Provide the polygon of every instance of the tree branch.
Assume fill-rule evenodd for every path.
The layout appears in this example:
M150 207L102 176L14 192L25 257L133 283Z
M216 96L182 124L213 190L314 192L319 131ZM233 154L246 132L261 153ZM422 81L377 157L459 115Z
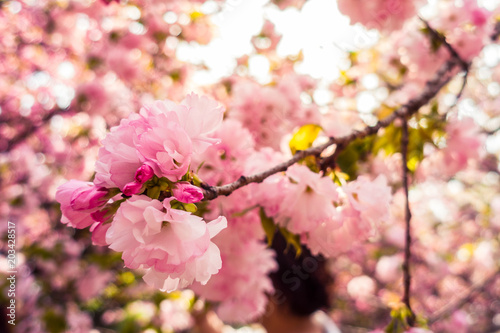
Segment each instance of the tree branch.
M477 293L481 291L496 279L500 274L500 269L499 269L481 281L474 284L466 291L461 295L454 300L450 302L430 316L428 320L429 325L434 323L437 321L450 315L455 311L459 309L473 299Z
M411 248L411 227L410 223L411 219L411 212L409 204L409 195L408 172L407 160L409 139L408 130L408 119L404 118L402 125L401 150L402 158L402 177L405 196L405 236L404 259L403 265L404 287L403 302L409 310L411 315L408 318L408 325L413 326L415 320L415 316L411 307L410 300L411 275L410 272Z
M8 152L12 150L15 146L25 140L33 134L53 117L58 114L68 111L68 109L55 108L50 111L41 117L40 121L32 121L27 124L23 130L16 134L13 138L9 140L5 148L0 148L0 152Z
M470 64L461 58L461 57L455 49L447 42L446 37L431 27L427 21L421 18L420 19L426 26L426 27L431 35L431 37L436 39L442 43L448 51L449 52L451 57L453 57L459 61L464 71L468 71L470 66Z
M492 41L496 41L500 36L500 19L496 24L494 29L494 33L491 35L491 39Z
M338 138L331 137L325 144L298 152L289 160L263 172L248 176L242 176L234 182L220 186L212 186L206 183L202 184L204 195L204 200L212 200L222 195L227 196L236 190L251 183L260 183L268 177L279 172L285 171L291 166L307 156L319 156L324 150L335 144L339 150L345 147L351 142L357 139L372 135L377 133L379 129L389 126L395 119L400 118L405 119L414 114L424 105L425 105L450 81L453 76L453 70L457 67L464 69L468 69L469 64L465 63L451 46L446 46L452 55L440 68L436 73L434 78L427 82L422 93L417 97L412 99L407 103L396 110L390 115L384 119L379 121L373 126L368 126L360 131L355 131L349 135ZM494 32L490 37L494 42L500 35L500 20L495 26ZM445 41L445 45L450 45ZM428 30L434 31L432 28Z
M422 18L419 19L424 23L432 38L439 40L443 44L450 54L451 57L453 57L459 61L464 72L462 84L460 89L456 96L454 103L451 105L445 113L445 115L448 114L451 109L455 107L459 100L462 95L467 83L467 80L470 68L470 63L465 61L458 53L453 46L448 43L445 36L441 34L433 28L430 25L427 21Z
M285 171L291 166L307 156L319 156L324 150L333 145L337 145L337 147L345 147L351 142L357 139L366 137L377 133L379 129L387 127L397 118L406 118L416 113L421 107L429 102L440 90L445 85L453 78L452 71L461 64L454 58L450 58L437 72L435 77L427 82L423 91L419 96L411 100L406 104L400 107L387 117L379 121L373 126L366 126L363 130L357 131L345 136L337 138L331 137L325 144L298 152L289 160L263 172L248 176L242 176L234 182L220 186L211 186L207 184L201 184L204 191L204 200L212 200L222 195L227 196L236 190L251 183L260 183L268 177L279 172Z

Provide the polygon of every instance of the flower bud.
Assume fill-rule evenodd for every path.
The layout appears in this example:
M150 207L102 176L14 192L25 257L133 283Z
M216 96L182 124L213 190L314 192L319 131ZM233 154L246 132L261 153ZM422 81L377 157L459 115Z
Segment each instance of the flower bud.
M140 183L136 181L134 181L126 184L123 189L123 194L125 194L127 196L131 196L135 194L139 193L142 187L142 183Z
M138 183L142 184L144 183L153 177L154 173L153 169L148 165L147 164L143 164L140 168L138 168L135 174L134 178Z
M105 204L109 199L107 196L109 192L106 188L102 187L98 188L97 186L88 184L90 185L80 187L74 191L71 197L70 201L70 205L73 210L78 211L87 210L97 208Z
M92 183L72 180L58 187L55 198L60 204L62 213L61 222L75 228L82 229L92 225L93 221L88 210L75 210L72 206L72 198L78 196L77 194L94 187Z
M105 246L109 245L106 241L106 233L109 228L110 228L111 224L112 223L107 223L97 222L89 229L92 233L92 243L95 245L101 246Z
M172 190L172 194L175 198L177 200L183 203L195 203L201 201L203 198L203 193L201 189L186 182L181 182L176 184L176 187Z
M92 213L90 215L95 222L105 222L109 217L108 211L105 207L105 209L99 210Z

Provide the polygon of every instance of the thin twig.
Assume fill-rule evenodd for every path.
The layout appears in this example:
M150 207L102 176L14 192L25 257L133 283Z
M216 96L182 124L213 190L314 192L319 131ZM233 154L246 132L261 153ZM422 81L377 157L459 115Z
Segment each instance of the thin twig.
M321 159L318 164L319 164L320 170L325 171L329 168L333 169L335 166L335 162L338 156L345 148L344 146L337 145L337 146L333 154L330 155Z
M437 31L431 27L427 21L421 18L420 19L426 26L426 27L431 35L432 38L436 38L438 40L443 44L450 54L450 56L455 58L460 61L462 67L464 71L468 71L470 64L464 60L462 58L454 48L454 47L450 45L447 41L445 36L441 34Z
M497 21L494 30L494 32L490 37L492 41L496 41L500 36L500 21Z
M459 61L464 72L462 84L453 104L452 104L444 114L448 114L457 104L461 97L466 86L470 68L470 63L464 60L458 53L452 45L448 43L445 36L441 34L433 28L430 25L427 21L422 18L419 19L425 24L431 36L431 38L435 38L441 42L449 52L451 57L453 57Z
M7 142L7 146L2 150L0 152L8 152L12 150L16 145L22 142L35 133L43 126L54 117L54 116L63 112L67 112L67 109L55 108L50 111L44 115L40 120L36 122L32 121L28 123L24 129Z
M241 176L239 179L232 183L220 186L212 186L208 184L202 184L204 191L204 200L212 200L222 195L227 196L236 190L251 183L259 183L268 177L279 172L285 171L291 166L307 156L319 156L324 150L336 143L338 149L345 147L351 142L359 138L363 138L377 133L379 129L384 128L391 124L396 118L407 118L417 112L422 106L427 104L440 90L440 89L450 81L453 76L452 72L457 66L463 68L467 65L450 45L450 52L454 51L457 56L453 56L444 63L436 73L434 78L426 83L424 90L419 96L411 100L406 104L400 107L389 116L384 119L377 122L375 126L366 126L362 131L355 131L349 135L338 138L330 138L328 142L322 145L297 152L293 158L266 171L249 176ZM494 42L500 35L500 21L495 26L494 32L490 37ZM449 45L446 41L445 45Z
M401 143L402 165L402 177L405 196L405 235L404 258L403 266L404 284L403 302L409 310L411 314L408 318L408 323L411 327L414 324L415 316L411 307L410 300L411 276L410 272L411 250L411 227L410 223L411 219L411 212L409 204L408 165L407 164L408 146L409 142L408 127L408 119L402 119L402 132Z
M500 274L500 269L499 269L481 281L474 284L466 291L461 295L454 300L450 302L430 316L428 320L428 325L432 324L437 321L450 315L455 311L459 309L466 304L471 301L473 297L475 297L476 293L480 292L496 279Z
M497 133L499 130L500 132L500 127L497 128L492 130L485 130L485 129L481 131L483 133L487 135L493 135Z
M467 69L464 73L463 79L462 81L462 85L459 91L455 96L455 100L454 101L447 109L442 115L440 118L444 121L450 112L458 103L464 91L467 84L468 74L469 74L469 70Z
M460 65L458 61L454 58L450 58L438 71L433 79L428 81L422 93L417 97L411 100L406 104L400 107L387 117L379 121L373 126L367 126L363 129L342 137L336 138L331 137L325 144L297 152L291 159L263 172L248 176L242 176L234 182L220 186L211 186L207 184L202 184L204 191L204 200L212 200L222 195L227 196L236 190L251 183L259 183L268 177L274 174L285 171L292 165L308 156L318 156L327 148L335 144L338 148L345 147L354 140L372 135L377 133L379 129L387 127L397 118L406 118L416 113L421 107L429 102L440 90L445 85L450 81L452 77L451 73L455 67Z

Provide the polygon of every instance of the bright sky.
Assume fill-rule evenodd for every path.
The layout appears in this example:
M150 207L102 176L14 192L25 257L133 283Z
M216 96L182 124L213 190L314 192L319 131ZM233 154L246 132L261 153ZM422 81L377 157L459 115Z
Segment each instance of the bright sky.
M328 0L308 0L300 11L292 7L282 11L273 6L268 5L269 0L227 0L221 12L216 14L213 21L218 26L219 34L209 45L205 46L183 43L179 45L177 54L180 59L196 63L204 63L210 69L196 73L194 79L196 84L203 85L213 83L222 77L227 76L234 72L237 58L250 53L252 49L250 42L251 37L259 33L266 18L274 23L278 32L283 35L277 51L280 56L295 55L302 49L304 60L295 68L298 73L308 74L325 82L331 81L338 77L340 69L346 66L345 51L368 47L377 41L379 35L374 31L368 32L359 25L349 26L349 19L338 12L336 1ZM260 83L267 83L270 79L268 74L269 62L264 56L254 55L249 60L249 71ZM421 13L424 17L431 16L436 12L436 0L428 0L429 5L421 9ZM206 1L201 9L208 14L215 13L219 5L213 1ZM500 5L500 0L479 0L480 4L490 10ZM455 0L458 6L463 0Z
M327 0L310 0L303 7L301 11L292 8L282 11L272 6L266 6L269 0L228 0L222 11L214 17L214 23L218 26L219 34L208 46L202 46L184 43L179 46L177 55L180 59L197 63L204 62L210 69L197 73L194 79L199 84L208 84L232 73L236 65L236 58L249 54L252 50L250 39L261 31L264 19L268 19L274 23L278 32L283 35L277 51L280 56L295 55L302 49L305 60L297 66L296 72L308 74L316 78L331 81L338 77L340 68L345 66L345 51L368 46L368 42L374 42L377 38L368 34L360 27L353 27L349 25L349 19L339 13L335 1ZM249 73L262 83L267 83L271 79L268 75L269 63L265 56L255 55L249 59ZM216 6L213 2L207 1L202 7L209 14Z

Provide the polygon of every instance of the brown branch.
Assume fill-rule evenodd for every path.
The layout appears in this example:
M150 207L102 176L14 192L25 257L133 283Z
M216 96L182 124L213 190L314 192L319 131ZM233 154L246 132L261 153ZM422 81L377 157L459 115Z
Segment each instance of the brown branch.
M481 291L494 281L500 274L500 269L499 269L481 281L474 284L466 291L461 295L454 300L450 302L430 316L428 320L429 325L434 323L437 321L450 315L455 311L459 309L463 306L469 302L475 297L477 293Z
M500 132L500 127L497 128L492 130L488 130L484 129L480 132L483 133L487 135L493 135L497 133L499 130Z
M409 139L408 130L408 119L404 118L402 121L401 153L402 155L402 177L405 196L405 235L404 258L403 266L404 284L403 302L409 310L411 315L408 318L408 325L413 326L415 320L415 316L411 307L410 300L411 275L410 272L411 248L411 227L410 223L411 219L411 212L409 204L409 195L408 172L407 160Z
M324 150L333 145L337 145L337 150L341 149L356 139L372 135L377 133L379 129L384 128L391 124L396 118L403 118L405 119L414 114L424 105L425 105L439 92L441 88L449 82L453 76L452 73L456 66L467 70L469 65L463 61L453 48L449 46L449 51L454 55L444 63L436 73L434 78L427 82L422 93L418 96L396 110L389 116L382 120L379 120L375 126L368 126L360 131L355 131L349 135L338 138L330 138L328 142L322 145L297 152L293 158L266 171L249 176L241 176L239 179L232 183L220 186L212 186L208 184L201 184L204 191L204 200L212 200L222 195L227 196L236 190L251 183L259 183L268 177L279 172L285 171L291 166L307 156L319 156ZM500 35L500 21L495 26L494 32L490 37L494 42ZM449 44L445 40L445 46ZM435 31L431 28L430 31ZM333 153L338 155L338 152Z
M447 42L446 37L431 27L429 23L425 19L419 18L425 25L427 29L431 35L431 38L434 38L438 40L443 44L450 54L451 57L453 57L459 61L463 70L464 70L464 74L462 84L453 104L452 104L444 114L448 114L451 109L455 107L461 97L466 86L470 68L470 63L465 61L458 53L452 45Z
M236 182L221 186L211 186L205 183L201 183L204 190L204 200L211 200L216 198L221 195L227 196L237 189L242 187L251 183L259 183L268 177L279 172L285 171L292 165L296 163L305 157L314 155L319 156L323 150L334 144L336 140L332 137L328 142L322 145L298 152L289 160L263 172L248 176L241 176Z
M450 54L451 57L453 57L459 61L464 71L468 71L470 66L470 64L461 58L461 57L455 49L447 42L446 37L431 27L427 21L421 18L420 19L426 26L426 27L431 35L431 37L436 39L438 40L443 44Z
M35 133L40 128L56 115L65 112L69 110L67 109L54 108L50 111L41 117L41 119L37 121L31 121L27 124L23 130L16 134L13 138L9 140L5 148L3 148L0 152L8 152L12 150L16 145L22 142Z
M351 142L357 139L366 137L377 133L379 129L387 127L397 118L406 118L416 113L421 107L429 102L440 90L445 85L450 81L453 76L451 74L454 68L461 65L455 58L450 58L437 72L435 78L428 81L421 95L411 100L406 104L400 107L387 117L379 121L373 126L367 126L363 129L342 137L336 138L330 138L325 144L298 152L289 160L263 172L248 176L241 176L239 179L232 183L220 186L211 186L207 184L201 184L204 191L204 200L212 200L222 195L227 196L236 190L251 183L259 183L268 177L279 172L285 171L291 166L307 156L319 156L324 150L333 145L337 145L338 148L345 147Z
M319 164L320 170L325 171L329 168L333 169L335 166L335 162L338 156L342 151L342 150L346 148L345 146L337 145L337 146L333 154L331 154L331 155L321 159L318 164Z
M464 75L461 87L459 91L455 97L455 100L452 105L450 105L448 109L445 113L445 114L449 113L449 111L456 106L461 97L462 96L466 86L469 73L469 69L467 68L464 73Z
M500 20L498 21L497 21L495 25L494 32L490 37L492 41L496 41L500 36Z

